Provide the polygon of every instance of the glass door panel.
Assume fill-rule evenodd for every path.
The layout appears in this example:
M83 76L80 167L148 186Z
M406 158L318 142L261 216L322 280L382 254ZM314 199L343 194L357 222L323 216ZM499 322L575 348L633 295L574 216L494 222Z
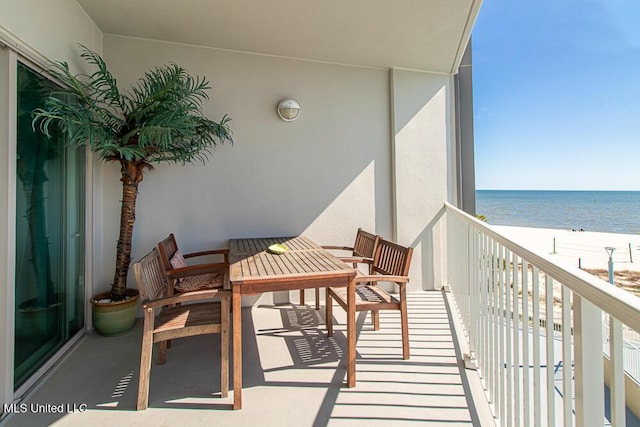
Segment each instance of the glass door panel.
M32 126L32 111L37 108L55 87L51 82L22 64L18 64L18 82L16 224L16 246L14 387L18 387L41 366L70 338L84 326L84 171L85 161L84 150L65 146L64 137L59 133L48 138Z

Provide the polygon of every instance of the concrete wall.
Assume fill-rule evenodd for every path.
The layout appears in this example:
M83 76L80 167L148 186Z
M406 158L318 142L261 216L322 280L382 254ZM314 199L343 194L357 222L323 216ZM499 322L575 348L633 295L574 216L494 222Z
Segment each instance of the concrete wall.
M0 243L0 279L0 324L0 403L9 403L13 401L13 377L14 315L13 298L15 274L15 222L16 152L15 143L16 131L15 127L16 61L23 60L27 56L37 63L46 58L69 61L72 67L78 69L79 61L77 43L81 43L95 50L101 51L103 35L74 0L52 0L48 1L26 0L6 0L2 2L0 17L0 38L11 47L0 50Z
M148 173L140 188L133 251L133 258L141 257L169 232L175 233L181 247L188 252L227 244L228 238L264 235L283 235L304 233L320 243L351 244L358 226L372 230L400 243L418 247L412 270L412 289L439 287L441 283L440 262L432 260L438 244L429 223L449 195L451 182L449 89L452 79L445 75L346 66L235 52L107 35L104 40L104 57L124 88L150 67L174 61L194 74L207 77L214 88L205 109L206 115L216 120L226 113L232 118L235 145L218 147L206 165L160 165ZM94 232L97 240L104 242L95 256L94 284L97 290L106 288L112 277L118 226L120 192L119 171L117 165L103 165L103 193L94 195L102 204L103 228ZM291 96L301 104L302 112L298 121L283 123L274 112L278 100Z

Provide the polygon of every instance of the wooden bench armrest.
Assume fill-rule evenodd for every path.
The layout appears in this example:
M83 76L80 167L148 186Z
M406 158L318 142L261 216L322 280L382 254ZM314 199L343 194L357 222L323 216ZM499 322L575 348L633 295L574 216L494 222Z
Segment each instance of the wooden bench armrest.
M409 283L409 277L405 276L385 275L363 275L361 276L357 276L355 279L357 283L376 282L386 282L405 283Z
M334 250L338 250L353 251L353 247L340 246L324 245L320 247L324 248L322 249Z
M361 264L359 263L366 264L373 264L373 259L364 257L338 257L340 260L346 263Z
M223 255L224 257L225 262L228 263L228 261L229 249L219 249L215 250L211 250L195 252L187 254L183 254L184 259L189 258L198 257L210 255Z
M183 293L177 295L149 301L145 301L141 304L143 309L172 305L180 303L210 299L217 296L221 298L231 298L231 292L229 291L218 289L214 289L212 290L206 290Z
M171 279L182 278L200 274L214 273L221 272L229 266L228 263L211 263L207 264L201 264L183 267L175 269L171 269L167 270L167 276Z

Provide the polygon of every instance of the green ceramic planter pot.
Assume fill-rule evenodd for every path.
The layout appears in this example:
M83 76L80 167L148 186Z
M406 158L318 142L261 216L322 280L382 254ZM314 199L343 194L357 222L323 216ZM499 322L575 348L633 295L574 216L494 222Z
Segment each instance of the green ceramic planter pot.
M95 296L91 301L93 308L93 323L96 330L103 336L117 336L128 332L134 325L138 308L139 295L137 290L133 289L127 289L126 294L129 298L123 301L115 302L99 302L100 300L109 298L109 291Z

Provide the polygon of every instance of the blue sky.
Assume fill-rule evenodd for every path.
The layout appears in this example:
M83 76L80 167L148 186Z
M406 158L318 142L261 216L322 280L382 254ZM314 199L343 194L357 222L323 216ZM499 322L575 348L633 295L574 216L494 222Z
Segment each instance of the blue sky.
M484 0L473 34L473 64L476 189L617 190L640 190L640 0L555 0L540 2L512 0Z

